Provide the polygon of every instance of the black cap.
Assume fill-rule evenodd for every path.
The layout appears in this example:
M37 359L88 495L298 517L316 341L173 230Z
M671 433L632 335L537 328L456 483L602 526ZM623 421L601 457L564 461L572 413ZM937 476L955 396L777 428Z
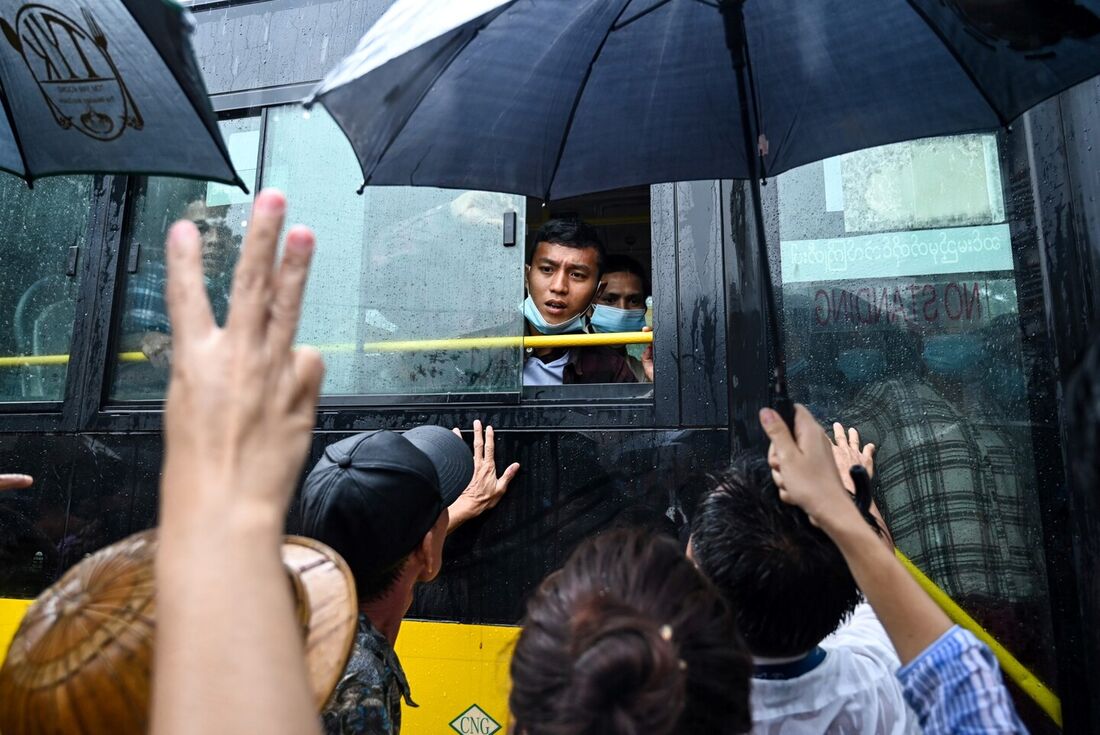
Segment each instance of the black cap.
M443 428L425 426L412 430L404 436L388 431L376 431L356 435L330 445L305 480L301 496L302 534L326 543L344 557L355 575L370 575L389 568L416 548L442 512L467 486L473 474L473 456L460 438Z

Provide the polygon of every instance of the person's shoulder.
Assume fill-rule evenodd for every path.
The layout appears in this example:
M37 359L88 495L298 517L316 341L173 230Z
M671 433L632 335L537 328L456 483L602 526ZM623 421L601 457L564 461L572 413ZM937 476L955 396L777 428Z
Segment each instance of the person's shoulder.
M900 666L900 661L884 627L868 603L864 600L856 608L852 615L820 643L822 647L839 658L854 657L855 660L866 659L882 667L892 675Z
M637 382L635 375L628 362L625 354L614 348L603 345L587 345L582 347L576 347L571 350L571 361L577 369L578 376L585 376L582 382L609 383Z

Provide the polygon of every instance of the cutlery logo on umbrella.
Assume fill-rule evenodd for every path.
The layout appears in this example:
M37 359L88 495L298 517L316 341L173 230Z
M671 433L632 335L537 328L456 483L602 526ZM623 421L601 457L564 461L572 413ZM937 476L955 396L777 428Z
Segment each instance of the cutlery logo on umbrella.
M25 4L17 13L14 25L0 18L0 25L8 42L23 58L56 122L64 129L75 129L96 140L109 141L120 137L127 127L139 130L144 127L143 118L110 53L108 40L89 8L82 8L83 25L61 12L42 4Z

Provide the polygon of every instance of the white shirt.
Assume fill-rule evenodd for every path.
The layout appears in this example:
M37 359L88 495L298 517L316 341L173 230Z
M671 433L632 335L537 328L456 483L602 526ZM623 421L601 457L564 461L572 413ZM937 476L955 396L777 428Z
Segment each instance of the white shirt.
M901 685L895 675L900 666L900 661L883 627L868 604L864 601L856 609L851 618L819 644L826 652L826 658L813 670L791 680L752 679L753 734L760 735L920 735L921 731L916 716L905 702Z
M567 350L564 355L548 363L532 355L525 360L523 372L523 385L528 386L541 386L562 385L564 369L570 358L572 352Z

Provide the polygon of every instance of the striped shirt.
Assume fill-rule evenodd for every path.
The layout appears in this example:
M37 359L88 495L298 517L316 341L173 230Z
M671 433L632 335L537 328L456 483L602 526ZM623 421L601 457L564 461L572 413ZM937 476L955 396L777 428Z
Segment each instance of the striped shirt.
M994 734L1009 733L1026 735L1027 730L1018 717L1004 683L996 660L989 649L970 633L955 626L913 660L897 672L906 700L917 716L925 735Z

